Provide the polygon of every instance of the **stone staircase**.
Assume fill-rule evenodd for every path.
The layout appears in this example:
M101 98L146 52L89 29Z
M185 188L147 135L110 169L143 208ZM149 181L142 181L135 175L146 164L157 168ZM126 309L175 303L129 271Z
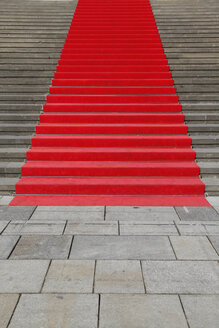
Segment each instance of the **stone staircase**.
M219 193L219 88L219 38L218 34L219 30L218 24L219 14L219 2L216 0L204 1L206 0L186 0L182 1L168 0L150 0L168 61L170 66L187 124L189 128L189 133L192 138L193 149L195 149L197 162L201 169L201 176L206 185L206 193L214 195Z
M35 127L53 76L77 1L69 0L52 1L12 0L0 2L0 41L1 45L0 64L0 160L0 193L10 193L14 191L14 184L18 181L20 174L20 168L23 164L26 152L29 147L31 138L35 132ZM219 115L217 111L219 106L219 71L218 56L219 52L217 18L219 14L219 5L216 0L207 2L203 0L199 1L194 0L179 2L172 0L151 0L152 6L165 50L174 79L189 129L193 142L193 146L197 153L197 161L201 168L201 176L206 185L206 193L211 194L219 194L219 133Z
M0 193L10 193L14 191L14 184L18 181L20 174L20 168L23 164L26 157L26 152L30 145L30 141L35 132L35 128L53 76L69 27L77 2L73 0L23 0L19 1L11 0L2 0L0 3L0 45L1 49L0 58L0 169Z

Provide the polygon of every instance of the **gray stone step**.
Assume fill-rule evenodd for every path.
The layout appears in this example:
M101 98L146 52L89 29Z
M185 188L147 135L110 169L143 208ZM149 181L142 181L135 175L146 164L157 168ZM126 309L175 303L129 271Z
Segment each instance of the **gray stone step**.
M219 178L214 177L212 178L208 177L204 178L206 177L202 178L202 180L205 184L205 192L209 195L219 195Z
M219 124L209 124L211 123L203 124L189 124L191 123L187 124L188 126L188 131L192 133L196 132L200 132L204 133L209 132L214 132L219 133Z
M5 192L5 194L10 193L14 193L15 191L15 184L19 181L19 177L0 177L0 193L4 194Z
M200 173L202 177L211 176L218 176L219 178L219 162L204 162L198 161L197 163L200 167Z
M1 176L10 177L16 177L20 175L21 171L21 167L24 163L24 161L22 162L0 162L0 178Z

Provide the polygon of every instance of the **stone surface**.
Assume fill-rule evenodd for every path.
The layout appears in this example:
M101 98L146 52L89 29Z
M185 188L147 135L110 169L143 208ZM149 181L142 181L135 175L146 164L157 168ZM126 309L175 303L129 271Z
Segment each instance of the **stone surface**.
M3 328L7 328L8 324L12 314L17 302L19 295L17 294L0 294L0 327Z
M179 219L173 207L147 207L117 206L107 206L106 209L106 220L128 220L135 221L133 220L153 221L168 221L173 222L173 219L174 220L178 221Z
M101 295L100 318L100 328L144 328L148 327L153 328L187 328L187 325L179 299L177 296L153 295Z
M207 238L208 237L203 236L197 237L199 236L171 236L170 239L174 249L177 259L184 260L218 260L219 258L217 254L211 245Z
M178 229L182 236L183 235L208 235L210 234L219 235L219 222L211 222L207 223L205 222L201 223L195 222L189 222L187 223L178 223L177 225Z
M57 220L57 221L64 220L68 220L77 222L86 221L103 221L104 219L104 212L100 211L93 212L92 210L91 212L85 211L72 211L74 212L68 211L40 211L36 210L31 219L32 220L43 220L47 221L52 220L52 221Z
M48 295L42 294L40 295L22 295L10 324L9 328L46 328L50 327L55 328L97 328L98 300L98 295L72 295L58 294Z
M206 296L200 295L196 296L190 295L182 295L181 298L183 305L189 324L191 328L218 328L219 318L219 295L210 295Z
M51 221L47 222L41 221L37 221L31 220L33 221L22 222L24 221L13 221L8 225L3 234L6 235L27 235L38 234L43 235L41 234L50 235L61 235L63 232L65 225L65 221L61 221L57 222L57 221L53 222Z
M0 205L8 205L14 197L12 196L3 196L0 200Z
M65 234L78 235L118 235L118 223L116 222L85 222L81 223L71 222L72 221L68 222L65 230Z
M181 220L186 220L186 221L190 220L191 221L206 221L219 220L219 214L211 207L177 207L175 208Z
M43 292L50 293L60 293L58 292L67 293L91 293L93 288L93 281L94 273L95 261L65 260L54 260L52 262L47 275L43 289Z
M18 261L4 260L0 260L0 293L35 293L40 292L41 287L43 283L47 270L50 261L30 260L22 260Z
M69 251L72 239L72 236L46 236L37 235L33 236L22 236L10 258L13 259L67 259Z
M176 228L174 224L144 224L139 222L135 222L129 223L131 222L120 221L120 234L123 235L178 235L177 229Z
M143 280L140 263L139 261L101 261L97 261L95 279L95 287L94 291L97 293L145 293L144 287Z
M34 206L14 206L16 207L10 206L0 206L0 220L28 220L34 212L35 208Z
M0 236L0 259L7 259L10 254L12 251L19 238L19 236Z
M169 242L168 238L164 236L75 236L70 256L70 258L75 259L174 259L175 257Z
M217 252L219 255L219 236L209 236L209 238L210 240Z
M2 232L5 228L9 222L10 221L2 220L0 222L0 233L2 233Z
M215 294L219 293L219 267L217 262L199 261L146 261L142 263L143 267L143 271L146 285L146 291L149 293L162 293L173 294L180 293L187 294L185 293L194 294Z
M219 196L209 196L211 197L207 197L208 202L213 206L219 207Z

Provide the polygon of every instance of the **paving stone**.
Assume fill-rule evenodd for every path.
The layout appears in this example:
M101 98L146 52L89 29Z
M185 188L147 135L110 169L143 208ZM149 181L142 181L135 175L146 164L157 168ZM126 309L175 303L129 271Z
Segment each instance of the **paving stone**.
M219 216L217 212L211 207L177 207L175 208L181 220L184 220L189 221L187 220L194 221L206 221L219 220Z
M43 288L43 292L50 293L58 292L67 293L92 293L95 261L83 260L85 261L75 260L54 260L52 262L47 275L45 283Z
M205 327L214 328L218 328L219 318L219 295L200 295L196 296L192 295L182 295L181 298L183 305L189 324L191 328L207 328Z
M217 252L219 255L219 236L209 236L209 238Z
M75 236L70 256L70 258L75 259L165 259L174 259L175 257L169 242L168 237L162 236Z
M208 202L213 206L215 207L215 206L219 207L219 196L209 196L211 197L207 197Z
M214 206L214 208L218 213L219 215L219 206Z
M7 259L10 254L12 251L19 238L19 236L0 236L0 259Z
M144 224L141 222L135 222L129 223L131 222L120 221L120 234L123 235L178 235L177 229L176 228L174 224Z
M148 327L153 328L187 328L187 325L179 299L176 295L167 296L165 295L101 295L100 316L100 328L144 328Z
M17 294L1 294L0 297L0 326L1 328L5 328L7 327L12 314L16 305L19 295Z
M31 216L35 209L35 206L0 206L0 220L28 220Z
M205 223L190 222L186 223L179 223L177 224L178 230L179 230L181 235L208 235L210 234L219 235L219 224L218 222L212 223L214 222Z
M4 196L2 197L1 197L0 201L0 205L8 205L14 197L12 196Z
M140 261L111 261L113 260L101 261L97 261L95 277L95 292L98 293L145 293L144 287L141 269Z
M219 259L218 255L217 254L207 238L208 237L202 236L199 237L195 236L171 236L170 239L174 249L177 259L184 260L215 260Z
M144 276L146 285L146 291L149 293L166 293L173 294L180 293L187 294L185 293L194 294L219 294L219 267L217 262L209 261L146 261L142 263Z
M68 220L77 222L86 221L103 221L104 219L104 212L98 211L100 212L86 212L88 211L83 212L77 211L73 212L69 211L42 211L36 210L33 215L32 214L31 220L43 220L47 221L52 220L52 221L57 220L57 221L64 220Z
M37 235L33 236L22 236L17 245L10 258L13 259L66 259L68 256L72 238L71 236L48 236Z
M118 222L87 222L81 223L71 222L72 221L68 222L65 230L65 234L78 235L118 235Z
M57 235L61 235L63 232L65 225L65 221L57 222L56 220L55 222L49 221L48 223L43 221L37 221L31 220L33 221L22 222L24 221L11 221L10 223L5 230L3 234L6 235L24 235L28 234L29 235L36 234Z
M154 221L166 221L173 222L173 220L179 221L178 215L176 213L173 207L150 207L144 206L146 207L118 206L110 206L106 207L106 220L128 220L135 221L133 220Z
M46 328L50 327L55 328L89 328L97 328L98 302L98 295L74 294L56 294L50 295L43 294L39 295L22 295L9 326L11 328Z
M10 260L0 260L0 293L36 293L40 291L42 285L49 265L49 261L31 260L22 260L18 261Z
M0 222L0 233L2 233L2 232L5 228L9 222L10 221L2 220Z

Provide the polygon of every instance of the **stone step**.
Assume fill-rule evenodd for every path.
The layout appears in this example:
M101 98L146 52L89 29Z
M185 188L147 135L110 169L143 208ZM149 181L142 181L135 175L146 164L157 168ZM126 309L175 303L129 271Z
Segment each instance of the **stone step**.
M13 193L15 192L15 184L19 181L19 177L0 177L0 193L4 194Z
M186 125L188 125L188 129L189 133L192 132L190 133L199 132L203 133L210 132L217 132L215 133L219 132L219 124L190 124L190 123Z
M202 178L202 180L205 184L205 191L207 194L208 195L219 195L219 178L214 177L210 178L212 177L206 177Z
M219 161L219 147L211 148L197 148L195 147L194 149L196 153L196 159L199 161L203 162L210 161L214 161L214 163L218 161Z
M219 162L205 162L197 161L198 166L199 164L200 170L200 174L202 177L211 176L218 176L219 178Z

